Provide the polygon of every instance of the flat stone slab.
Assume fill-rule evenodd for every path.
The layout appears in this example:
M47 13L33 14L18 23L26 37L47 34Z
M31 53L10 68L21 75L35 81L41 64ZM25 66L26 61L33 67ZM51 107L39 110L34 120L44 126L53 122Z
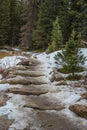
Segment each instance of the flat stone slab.
M35 66L25 66L19 65L14 68L17 70L24 70L24 71L28 70L32 71L30 70L34 71L39 70L37 71L41 70L40 71L44 68L43 67Z
M52 86L51 86L48 84L35 85L31 84L32 85L25 85L18 84L14 85L10 85L10 88L20 88L27 89L31 91L32 89L38 91L39 90L48 92L52 91Z
M30 126L30 130L32 130L84 130L82 129L87 130L87 128L84 128L80 126L80 123L78 127L77 124L70 121L70 119L69 119L64 115L65 116L56 113L54 112L39 111L37 111L35 118L33 124L34 122L34 126L36 126L36 128L32 126L31 128ZM28 128L29 128L29 126L26 130L29 130Z
M24 71L18 70L13 74L17 75L26 76L35 77L46 76L42 73L44 72L36 71L28 71L30 70Z
M24 71L29 70L36 70L36 67L30 66L25 66L19 65L15 67L16 70L20 70Z
M29 66L35 66L39 64L39 63L41 63L36 60L31 58L27 59L22 60L19 64L18 62L18 65Z
M10 125L13 123L13 120L9 120L8 117L9 116L0 116L0 130L8 130Z
M20 76L16 76L16 77L8 79L2 80L0 83L1 84L7 84L5 83L14 84L18 84L27 85L32 84L36 85L47 84L47 82L45 78L43 77L37 77L39 78L31 77L25 77L27 78Z
M54 101L54 102L47 98L48 97L42 96L44 97L38 96L40 97L33 97L29 98L29 99L25 105L23 106L26 107L27 107L40 110L59 110L64 109L64 106L60 104L62 103L58 102L58 100Z
M28 89L22 88L9 88L7 91L10 93L18 94L25 95L37 95L37 96L42 94L46 94L47 92L48 91L39 90L41 89L29 88Z

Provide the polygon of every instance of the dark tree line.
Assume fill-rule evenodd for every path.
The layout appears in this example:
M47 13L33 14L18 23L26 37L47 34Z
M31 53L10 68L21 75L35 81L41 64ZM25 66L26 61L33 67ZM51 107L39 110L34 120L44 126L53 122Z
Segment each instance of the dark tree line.
M52 38L53 23L55 22L57 16L59 18L58 23L59 21L59 26L60 26L63 38L63 44L65 45L66 43L69 39L73 29L76 31L76 35L78 35L79 31L82 35L82 39L85 40L87 40L87 4L86 0L1 0L0 3L0 45L6 44L11 45L20 45L28 49L46 49L51 42Z
M27 21L26 25L31 25L31 27L27 26L26 31L21 32L26 34L26 38L22 35L23 36L22 39L24 39L24 46L26 43L28 48L32 48L41 49L41 48L45 49L47 48L49 43L51 42L51 38L53 26L53 23L58 15L59 19L59 24L60 24L63 37L63 44L67 44L66 43L69 39L70 36L73 29L75 30L77 35L80 31L82 34L82 38L86 40L87 36L87 12L87 2L84 0L29 0L29 1L27 0L28 4L27 5L28 10L27 11ZM31 4L32 3L34 4ZM28 33L25 33L26 32Z
M20 33L20 29L24 22L22 18L23 9L24 7L23 2L22 0L18 1L20 0L2 0L4 1L0 1L0 46L6 45L15 46L13 45L18 45L19 43Z

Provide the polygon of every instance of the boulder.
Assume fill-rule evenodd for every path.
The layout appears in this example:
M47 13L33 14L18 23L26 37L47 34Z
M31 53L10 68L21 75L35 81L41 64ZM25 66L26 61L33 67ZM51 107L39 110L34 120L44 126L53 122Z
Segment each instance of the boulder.
M8 100L7 96L3 95L1 95L0 98L0 107L6 105L7 100Z
M82 94L81 95L82 99L87 99L87 92L86 92Z
M0 107L6 105L6 99L4 97L0 96Z
M3 115L5 116L0 116L0 130L8 130L10 125L13 123L13 120L9 120L8 117L9 116Z
M75 104L76 105L72 105L68 108L79 116L87 119L87 105L83 105Z
M50 82L57 81L64 80L64 77L62 75L58 74L53 74L50 80L52 81Z
M67 82L64 80L63 80L59 82L55 85L58 86L63 85L67 85Z

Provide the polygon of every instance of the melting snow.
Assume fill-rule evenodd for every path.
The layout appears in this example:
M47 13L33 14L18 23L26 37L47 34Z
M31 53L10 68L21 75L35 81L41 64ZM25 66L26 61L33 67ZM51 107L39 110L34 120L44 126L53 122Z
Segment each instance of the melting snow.
M54 84L53 82L51 86L56 89L55 93L49 93L46 95L50 97L50 99L51 101L53 97L57 98L59 102L60 100L61 102L61 103L65 104L66 108L60 112L63 113L61 114L68 116L73 122L73 120L77 122L78 123L79 121L82 125L83 123L84 129L86 125L86 129L87 127L87 120L79 117L77 115L70 111L68 107L73 104L87 104L87 100L83 100L77 101L81 98L80 94L86 92L85 88L74 88L73 85L75 82L73 81L68 81L66 82L70 85L66 86L55 86L55 81ZM43 67L44 67L46 71L45 72L48 78L52 77L51 76L52 69L55 67L59 67L57 68L62 67L56 64L55 65L55 61L54 56L59 52L61 52L61 50L59 51L57 51L50 54L42 53L37 55L36 53L36 55L38 60L41 60L39 61L43 62ZM82 48L81 50L85 57L87 57L87 48ZM85 61L84 67L87 68L87 61ZM86 74L87 73L86 71L82 74Z
M86 91L85 90L84 88L74 88L70 85L66 86L55 86L55 84L50 83L52 87L52 91L56 91L54 92L50 92L46 94L50 99L51 100L56 98L57 99L62 103L66 105L65 106L66 108L61 111L59 111L59 113L65 115L70 118L70 120L74 121L78 123L78 122L85 126L87 126L87 120L82 118L78 118L77 115L72 112L68 109L69 106L76 103L77 104L87 104L87 100L82 100L78 102L78 99L81 97L80 94ZM3 115L8 114L8 118L11 119L15 119L14 123L10 126L9 130L19 129L23 130L22 129L27 126L28 122L33 122L33 114L35 114L32 109L28 108L29 109L20 107L23 106L25 103L25 96L21 95L18 95L14 96L14 94L8 94L9 97L11 97L9 101L7 102L6 106L0 107L0 116ZM46 53L40 53L42 54L33 53L35 54L32 56L37 56L37 59L43 62L42 66L43 68L43 72L45 68L45 71L46 75L49 79L51 76L51 72L54 70L51 70L55 67L60 67L55 64L55 58L54 60L55 53L56 55L58 51L47 55ZM17 63L20 62L20 58L23 58L20 56L12 56L10 57L6 57L0 60L0 67L5 68L16 66ZM10 87L12 86L8 84L1 84L0 87L0 91L5 90ZM84 55L87 56L87 48L83 48L81 49ZM87 63L86 61L84 66L87 67ZM56 112L57 114L57 111Z
M1 59L0 60L0 68L5 69L7 68L16 66L21 60L21 58L24 58L21 56L8 56L10 57L5 57Z

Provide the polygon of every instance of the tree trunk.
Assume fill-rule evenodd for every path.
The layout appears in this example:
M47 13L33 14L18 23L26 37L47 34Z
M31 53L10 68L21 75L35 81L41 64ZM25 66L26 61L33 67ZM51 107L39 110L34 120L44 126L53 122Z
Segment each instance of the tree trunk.
M26 18L27 22L25 26L24 24L24 27L21 28L24 28L22 32L21 33L21 42L23 46L27 49L31 49L32 47L32 34L34 27L36 17L37 13L37 8L36 7L35 0L26 0L25 2L27 10L26 11Z

